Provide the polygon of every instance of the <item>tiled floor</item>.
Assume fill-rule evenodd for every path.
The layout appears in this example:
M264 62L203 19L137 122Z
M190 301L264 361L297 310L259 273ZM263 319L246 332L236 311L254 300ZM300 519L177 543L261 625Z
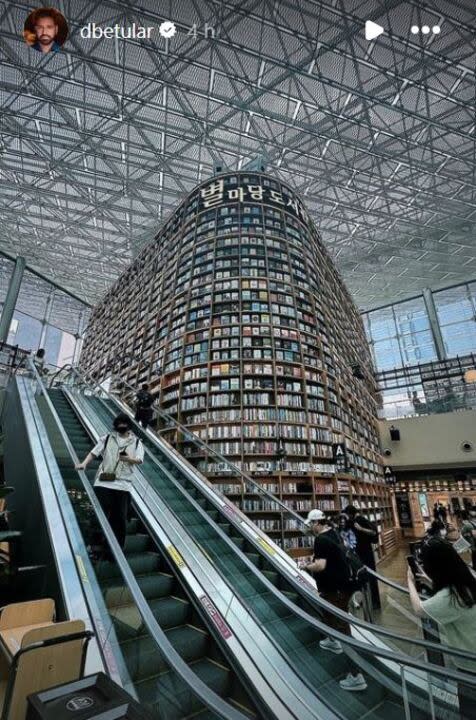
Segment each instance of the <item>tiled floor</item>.
M415 638L423 639L420 621L414 614L407 594L399 591L383 583L379 583L379 587L382 609L374 611L373 622L389 630L411 639L407 641L392 641L392 645L408 654L418 657L422 654L420 648L411 642ZM409 553L408 546L401 546L388 559L384 559L378 566L377 570L379 574L384 576L406 588L407 584L407 563L406 558ZM361 610L354 610L355 614L362 618Z

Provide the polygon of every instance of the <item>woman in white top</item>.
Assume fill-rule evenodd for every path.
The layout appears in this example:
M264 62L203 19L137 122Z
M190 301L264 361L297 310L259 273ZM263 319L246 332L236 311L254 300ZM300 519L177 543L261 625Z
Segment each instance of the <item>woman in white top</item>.
M421 617L429 617L437 623L442 635L442 642L448 646L476 654L476 579L469 568L450 543L440 539L432 539L422 547L422 561L424 572L431 582L433 594L428 600L420 600L416 587L412 571L408 568L408 583L411 603L415 613ZM476 688L462 683L458 688L460 717L465 720L474 720L476 704ZM461 658L454 656L453 661L457 669L473 675L476 674L476 660Z
M143 443L131 432L132 422L126 414L120 414L114 419L113 424L114 431L100 438L98 442L82 463L75 467L79 470L85 470L91 461L102 456L102 460L97 473L94 484L97 496L119 544L123 549L125 541L130 488L133 466L142 463L144 458L144 452ZM104 481L100 479L104 473L113 474L116 478L111 481Z

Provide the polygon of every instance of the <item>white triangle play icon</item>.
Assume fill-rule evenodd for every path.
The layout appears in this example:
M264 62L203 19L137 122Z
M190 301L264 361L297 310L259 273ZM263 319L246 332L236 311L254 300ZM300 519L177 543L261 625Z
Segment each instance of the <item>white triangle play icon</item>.
M384 28L377 24L372 21L366 21L365 26L365 36L366 40L371 40L375 38L384 33Z

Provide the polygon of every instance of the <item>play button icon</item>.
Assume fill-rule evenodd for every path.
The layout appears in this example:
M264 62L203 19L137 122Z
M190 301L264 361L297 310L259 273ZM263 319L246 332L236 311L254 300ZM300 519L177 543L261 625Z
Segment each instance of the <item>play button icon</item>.
M366 21L365 26L365 36L366 40L372 40L384 33L384 28L377 24L372 21Z

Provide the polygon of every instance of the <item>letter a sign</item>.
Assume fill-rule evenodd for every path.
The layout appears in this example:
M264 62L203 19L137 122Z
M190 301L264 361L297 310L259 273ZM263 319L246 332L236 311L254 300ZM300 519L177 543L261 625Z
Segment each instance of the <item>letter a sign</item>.
M333 449L333 458L336 468L336 472L347 472L348 468L347 461L346 448L344 443L336 443L332 445Z
M392 467L388 466L384 466L384 477L386 484L395 484L396 480L396 478Z

